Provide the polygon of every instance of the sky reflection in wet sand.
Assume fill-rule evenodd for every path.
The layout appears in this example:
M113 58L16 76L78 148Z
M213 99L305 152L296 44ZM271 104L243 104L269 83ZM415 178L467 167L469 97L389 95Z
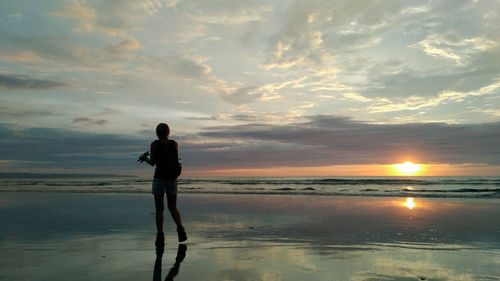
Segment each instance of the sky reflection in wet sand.
M344 198L291 196L239 196L183 195L179 205L189 234L186 256L174 280L422 280L494 280L500 276L500 264L499 221L500 210L499 201L415 199L413 209L407 208L408 198ZM151 197L144 195L125 195L45 194L38 197L36 208L47 208L45 213L34 213L29 216L22 215L29 210L20 203L9 208L2 207L2 213L29 219L27 228L21 228L22 220L10 230L1 229L0 256L0 276L2 280L29 279L54 280L69 276L74 280L104 279L109 280L137 280L152 279L155 260L154 235ZM177 247L172 222L168 221L165 253L163 257L164 277L175 261ZM43 231L36 237L14 235L17 229L37 228L37 224L50 224L52 231ZM60 231L68 213L77 220L74 225L88 225L72 232ZM65 212L52 212L51 209L63 206L66 201L73 201L78 210L69 209ZM102 217L93 224L84 218L96 216L96 206ZM113 222L110 228L98 228L105 221ZM32 194L14 194L15 197L36 196ZM84 214L75 217L73 212ZM0 216L4 226L5 216Z

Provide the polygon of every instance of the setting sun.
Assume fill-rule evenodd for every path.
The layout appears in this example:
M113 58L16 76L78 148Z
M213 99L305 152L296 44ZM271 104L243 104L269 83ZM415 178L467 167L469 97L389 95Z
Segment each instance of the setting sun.
M393 165L395 169L399 175L416 175L421 169L421 165L419 164L415 164L411 162L404 162L406 163L399 164L395 164Z

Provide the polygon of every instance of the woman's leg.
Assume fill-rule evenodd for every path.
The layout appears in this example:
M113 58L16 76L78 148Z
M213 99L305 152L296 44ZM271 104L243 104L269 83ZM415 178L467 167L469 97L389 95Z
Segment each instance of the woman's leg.
M167 196L168 208L170 212L173 219L177 226L177 231L179 243L184 241L187 240L187 236L184 227L182 226L182 222L181 217L179 211L176 206L177 196L177 194L173 194L169 195L167 193Z
M171 214L172 218L178 227L182 226L182 222L181 218L180 213L176 206L177 196L177 194L168 195L167 193L167 202L168 208Z
M164 208L164 194L158 195L155 194L154 197L155 201L156 217L156 223L157 233L163 233L164 215L163 216Z

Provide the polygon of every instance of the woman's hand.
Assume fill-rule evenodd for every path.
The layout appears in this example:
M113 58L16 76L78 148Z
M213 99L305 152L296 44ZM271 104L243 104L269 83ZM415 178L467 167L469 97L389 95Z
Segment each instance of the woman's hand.
M141 163L143 163L145 161L147 162L149 154L149 151L148 151L144 153L138 158L140 159L136 160Z

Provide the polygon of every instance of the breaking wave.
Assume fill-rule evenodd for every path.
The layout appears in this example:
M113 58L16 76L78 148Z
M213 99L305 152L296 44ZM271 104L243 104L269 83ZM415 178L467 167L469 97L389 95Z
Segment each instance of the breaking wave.
M314 177L214 177L210 178L179 178L179 192L190 193L245 194L313 195L326 196L396 196L462 198L500 198L500 177L428 177L408 178L386 177L338 177L334 178ZM126 178L117 177L99 178L50 178L0 179L0 191L7 192L78 192L101 193L149 193L151 189L151 179L130 177Z

